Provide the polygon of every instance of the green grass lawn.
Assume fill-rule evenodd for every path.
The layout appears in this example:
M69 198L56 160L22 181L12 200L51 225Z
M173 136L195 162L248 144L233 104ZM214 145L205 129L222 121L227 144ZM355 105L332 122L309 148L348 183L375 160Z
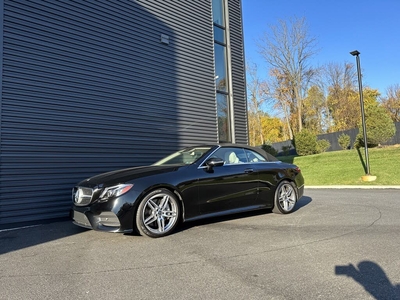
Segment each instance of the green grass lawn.
M305 181L306 186L309 185L400 185L400 147L397 145L388 147L368 149L371 175L377 176L376 181L370 182L363 182L361 178L365 173L361 159L365 161L364 153L364 148L360 148L361 158L356 149L330 152L307 156L296 156L278 157L281 161L291 162L297 165L301 168Z

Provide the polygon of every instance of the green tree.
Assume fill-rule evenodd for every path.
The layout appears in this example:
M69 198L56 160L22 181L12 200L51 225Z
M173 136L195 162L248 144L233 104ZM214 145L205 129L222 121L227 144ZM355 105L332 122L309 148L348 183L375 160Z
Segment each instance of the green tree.
M367 144L370 146L376 146L386 142L395 135L396 129L394 124L384 107L376 104L370 104L365 107L365 118L367 133ZM357 138L355 145L358 148L364 146L363 133L363 127L360 121L360 132Z

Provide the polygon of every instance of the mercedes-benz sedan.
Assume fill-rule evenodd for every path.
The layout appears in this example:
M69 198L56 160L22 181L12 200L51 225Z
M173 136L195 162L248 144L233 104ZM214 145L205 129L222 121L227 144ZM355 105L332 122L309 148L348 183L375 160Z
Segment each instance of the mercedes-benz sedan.
M72 193L73 205L71 212L74 223L80 226L97 230L128 233L134 231L149 237L160 237L170 234L181 220L183 222L259 209L272 209L274 213L287 214L293 211L297 200L303 195L304 180L300 170L296 165L281 162L261 149L237 144L219 144L217 145L204 145L189 147L174 153L151 165L118 170L98 175L82 181L75 186Z

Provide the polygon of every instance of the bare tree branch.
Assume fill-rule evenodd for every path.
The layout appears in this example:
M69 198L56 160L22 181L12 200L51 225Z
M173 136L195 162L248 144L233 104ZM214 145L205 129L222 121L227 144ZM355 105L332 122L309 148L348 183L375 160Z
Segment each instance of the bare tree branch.
M310 59L316 54L316 39L309 36L305 18L295 18L287 22L281 19L278 25L270 26L270 30L264 34L258 44L259 51L268 65L275 82L275 86L278 90L273 93L279 103L285 114L285 119L298 120L290 126L291 130L301 131L303 125L302 114L302 102L306 95L309 85L316 73L314 69L309 64ZM286 116L288 107L290 110L290 116Z

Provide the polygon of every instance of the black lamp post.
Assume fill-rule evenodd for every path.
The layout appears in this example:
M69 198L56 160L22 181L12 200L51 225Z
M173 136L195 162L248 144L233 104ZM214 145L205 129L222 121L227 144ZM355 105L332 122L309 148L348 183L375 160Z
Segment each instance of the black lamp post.
M361 112L363 131L363 136L365 149L366 169L366 175L370 175L369 158L368 154L367 139L367 135L365 117L364 105L363 96L362 83L360 65L360 61L359 56L360 52L356 50L351 52L350 53L350 54L356 57L357 68L358 78L359 88L360 100Z

